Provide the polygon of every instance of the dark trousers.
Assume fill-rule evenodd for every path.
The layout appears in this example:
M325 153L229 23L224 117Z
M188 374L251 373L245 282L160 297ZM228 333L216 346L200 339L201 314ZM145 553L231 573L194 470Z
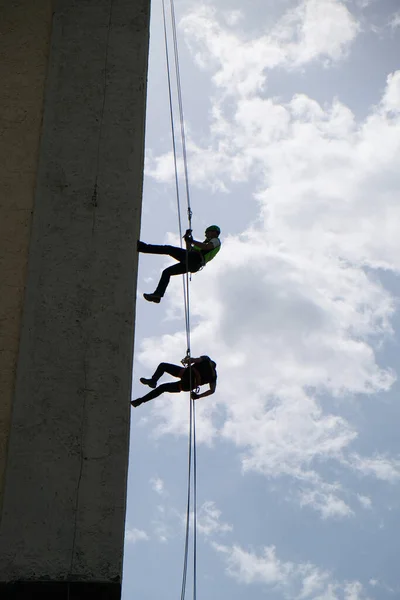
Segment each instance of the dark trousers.
M202 267L202 258L199 252L191 250L187 253L185 249L168 245L158 245L146 244L140 241L139 251L144 253L168 255L178 261L178 264L170 266L163 271L159 282L154 294L163 297L170 281L171 276L183 274L188 272L195 273Z
M171 382L162 384L141 398L142 402L147 402L159 396L165 392L172 393L178 393L182 391L190 391L189 376L189 370L185 369L181 378L182 366L167 363L160 363L152 377L153 381L158 381L165 372L181 379L177 382Z

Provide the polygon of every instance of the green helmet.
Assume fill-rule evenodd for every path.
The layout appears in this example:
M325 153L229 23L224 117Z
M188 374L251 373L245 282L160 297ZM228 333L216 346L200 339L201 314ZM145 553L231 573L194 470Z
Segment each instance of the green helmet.
M211 225L206 228L206 232L209 231L215 231L219 234L218 235L222 232L221 231L219 227L220 226L215 225Z

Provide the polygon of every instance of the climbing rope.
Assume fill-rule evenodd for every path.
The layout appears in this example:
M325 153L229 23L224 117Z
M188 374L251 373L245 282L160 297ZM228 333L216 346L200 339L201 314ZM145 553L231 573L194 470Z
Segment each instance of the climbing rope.
M188 259L188 251L186 245L186 273L183 277L183 290L187 349L186 354L187 367L189 368L189 389L190 399L188 447L188 477L185 539L181 595L181 600L185 600L189 552L192 463L193 461L193 600L197 599L197 473L195 401L191 398L192 382L191 344L190 317L190 293ZM170 0L170 12L173 43L173 47L180 127L187 207L188 229L192 231L192 212L191 208L185 131L178 48L174 0ZM177 207L180 241L182 248L182 224L180 200L177 149L172 91L171 70L169 56L170 52L168 43L167 20L165 6L165 0L162 0L164 35L167 72L170 115L174 164Z

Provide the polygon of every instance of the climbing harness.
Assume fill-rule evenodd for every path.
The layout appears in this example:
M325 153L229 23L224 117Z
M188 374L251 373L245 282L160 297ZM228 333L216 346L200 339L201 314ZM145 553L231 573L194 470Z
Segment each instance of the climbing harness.
M181 600L185 600L189 552L190 512L191 504L193 504L193 600L197 599L197 470L196 447L196 425L195 402L192 398L192 378L196 374L192 372L190 340L190 290L189 283L188 250L186 245L186 272L183 276L183 291L187 349L185 360L189 368L190 399L188 447L188 479L186 513L186 523L184 553L181 593ZM187 207L188 229L192 230L192 213L190 199L189 181L183 108L180 74L179 58L174 1L169 0L175 71L175 79L177 91L181 143L184 172ZM176 193L180 243L182 248L182 225L180 201L177 149L175 134L175 124L172 91L171 70L169 55L169 50L166 9L165 4L166 0L162 0L164 35L168 85L170 115L174 164ZM193 477L193 499L191 495L191 489L192 475Z

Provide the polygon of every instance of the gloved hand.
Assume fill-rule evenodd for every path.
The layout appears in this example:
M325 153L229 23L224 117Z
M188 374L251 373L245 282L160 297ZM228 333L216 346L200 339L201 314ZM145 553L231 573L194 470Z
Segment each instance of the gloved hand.
M183 237L185 241L190 242L193 240L192 235L192 231L191 229L187 229L184 236Z

